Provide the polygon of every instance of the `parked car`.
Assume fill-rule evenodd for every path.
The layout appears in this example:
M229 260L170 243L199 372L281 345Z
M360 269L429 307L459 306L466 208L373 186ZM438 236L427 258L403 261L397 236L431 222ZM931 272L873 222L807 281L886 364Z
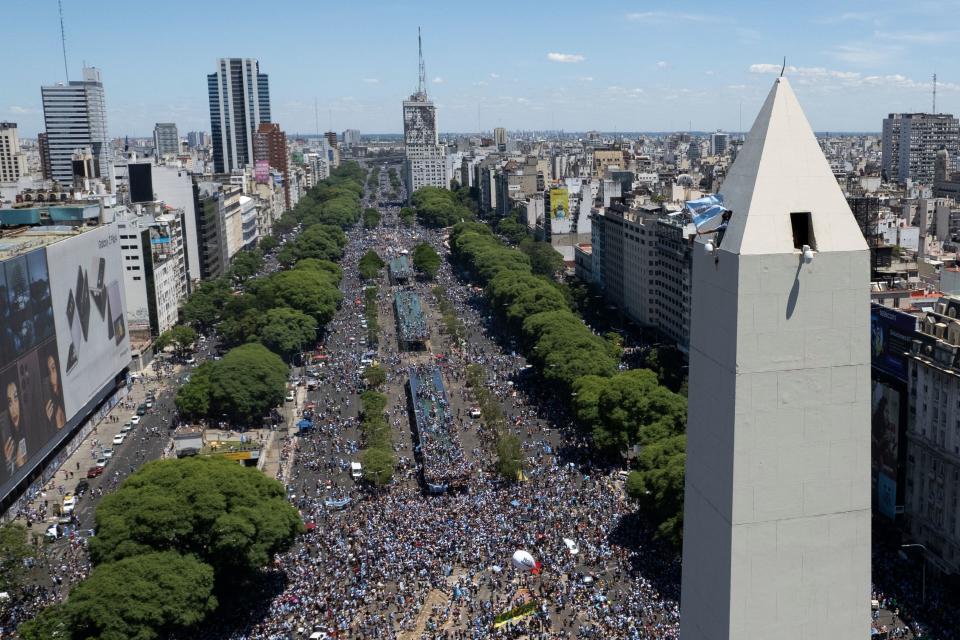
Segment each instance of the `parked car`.
M68 493L64 496L61 511L61 513L67 514L72 513L77 503L77 499L75 495L71 493Z
M108 460L113 457L114 451L112 448L106 448L102 450L102 455L104 459Z
M134 426L131 422L126 422L121 428L121 432L123 433L127 433L133 430Z
M90 479L95 478L102 474L104 471L104 467L97 465L89 468L87 472L86 477Z
M130 418L130 422L134 425L138 425L141 420L141 416L137 415L135 415Z
M137 409L135 414L139 417L140 417L144 416L147 412L148 407L144 404L140 404Z
M125 434L123 433L117 433L113 438L112 443L115 445L119 445L123 443L125 438Z
M81 480L75 487L74 493L78 498L85 494L89 489L89 483L85 480Z

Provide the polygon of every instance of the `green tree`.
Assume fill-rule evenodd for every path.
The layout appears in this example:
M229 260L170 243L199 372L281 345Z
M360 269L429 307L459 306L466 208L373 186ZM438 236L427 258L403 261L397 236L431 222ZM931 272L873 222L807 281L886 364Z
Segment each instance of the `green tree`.
M169 345L173 345L178 355L183 355L187 349L194 345L198 337L197 331L190 326L182 325L177 325L158 336L154 345L155 352L161 351Z
M342 296L337 284L329 273L316 269L293 269L272 274L265 278L258 279L255 291L261 310L279 306L287 306L312 316L322 326L326 325L332 318L341 300Z
M280 358L261 344L251 343L230 350L220 361L216 361L210 379L210 409L212 416L225 415L238 425L258 425L261 419L269 410L282 402L286 391L287 367Z
M363 213L363 219L364 227L368 229L376 228L379 225L381 217L379 211L375 208L366 208Z
M629 475L626 487L627 494L643 508L657 525L657 535L671 542L675 547L679 548L682 540L686 435L678 434L658 441L644 447L637 461L637 469Z
M193 420L207 417L210 413L210 393L211 377L217 361L209 361L201 364L191 373L189 381L180 386L175 397L175 403L180 414L188 420Z
M269 253L275 249L279 246L279 242L275 236L266 236L259 239L258 245L260 250L265 254Z
M231 259L229 274L232 279L241 284L256 275L263 267L264 263L262 250L256 248L248 250L240 251Z
M264 321L260 329L260 338L262 343L272 351L289 361L293 355L301 351L306 347L311 347L316 339L318 325L314 318L300 311L286 307L277 307L267 311L264 317Z
M386 371L381 365L370 365L363 371L363 377L368 388L378 388L386 382Z
M326 273L330 276L333 282L337 284L342 280L343 270L337 263L328 260L324 260L313 258L307 258L297 261L293 268L295 270L314 270Z
M219 321L221 311L228 300L232 295L232 289L227 279L223 278L201 283L197 289L192 293L184 304L182 311L184 321L202 330L208 329Z
M429 243L419 243L414 249L412 256L414 268L425 277L432 280L436 275L439 269L441 263L441 259L439 255Z
M303 526L296 509L287 501L284 486L256 469L244 467L223 458L194 457L149 462L132 475L114 492L104 497L96 512L97 535L89 541L90 557L96 566L128 558L137 558L156 551L173 551L183 554L192 554L212 567L218 583L228 591L233 579L249 576L269 563L274 555L288 549Z
M496 470L503 479L509 482L516 482L523 467L523 455L521 443L518 437L511 433L506 433L500 432L496 441Z
M473 212L459 201L454 193L449 190L436 187L425 187L412 194L411 201L415 208L417 217L423 225L431 227L445 227L453 225L463 220L468 220L474 217Z
M520 249L529 256L531 267L533 273L551 278L557 277L564 267L563 258L561 254L553 248L550 243L542 241L536 241L530 238L527 238L520 242Z
M361 278L365 280L370 280L376 278L379 272L385 265L384 261L380 257L375 250L370 249L361 258L358 263L358 271Z
M34 553L27 540L27 529L19 523L7 523L0 526L0 591L9 592L18 592L26 573L25 560L33 557Z
M105 640L150 640L168 637L174 633L183 633L200 622L217 607L217 599L213 596L214 577L213 568L191 556L185 556L170 551L159 553L149 553L102 565L94 569L89 577L72 590L68 599L59 609L57 615L69 631L69 639L99 638ZM44 636L33 635L42 624L32 627L28 626L23 635L25 639Z
M392 451L384 448L377 447L364 450L361 455L361 462L363 469L363 477L379 488L388 485L392 478L396 462L395 457Z
M416 209L409 207L402 207L399 213L400 222L405 226L411 227L416 217Z

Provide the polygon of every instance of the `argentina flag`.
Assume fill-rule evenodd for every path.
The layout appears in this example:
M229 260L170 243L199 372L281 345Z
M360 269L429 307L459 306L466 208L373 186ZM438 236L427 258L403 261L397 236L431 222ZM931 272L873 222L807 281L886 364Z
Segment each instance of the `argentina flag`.
M698 228L703 224L716 217L720 216L723 212L727 210L723 205L723 197L718 194L711 194L698 199L685 202L686 207L691 214L694 225Z

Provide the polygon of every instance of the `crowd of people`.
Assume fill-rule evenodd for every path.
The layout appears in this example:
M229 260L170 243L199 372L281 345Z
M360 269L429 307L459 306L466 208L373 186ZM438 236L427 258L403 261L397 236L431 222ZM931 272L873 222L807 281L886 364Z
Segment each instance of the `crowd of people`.
M423 470L424 481L437 492L452 486L458 486L471 475L472 468L465 457L439 368L432 365L419 365L409 368L409 388L413 401L413 420L419 440L419 454Z

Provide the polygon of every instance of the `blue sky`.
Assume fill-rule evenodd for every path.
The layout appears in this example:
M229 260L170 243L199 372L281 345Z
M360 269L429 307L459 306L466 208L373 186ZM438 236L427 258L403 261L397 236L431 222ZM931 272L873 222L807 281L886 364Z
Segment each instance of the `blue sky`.
M84 61L103 70L111 135L148 135L156 121L175 121L181 131L210 129L205 80L220 56L256 57L270 78L273 117L289 133L315 131L314 101L319 105L320 130L358 128L364 133L401 131L401 100L417 87L416 28L422 26L430 94L437 104L441 131L476 131L480 128L651 131L688 129L706 130L748 128L786 54L789 76L815 130L877 130L887 112L930 110L931 73L938 72L938 111L960 113L960 69L957 65L959 0L758 2L649 2L492 0L479 3L387 0L258 0L63 0L71 78L78 78ZM43 129L39 86L64 80L56 0L29 0L5 8L4 73L0 85L0 120L17 121L25 137Z

